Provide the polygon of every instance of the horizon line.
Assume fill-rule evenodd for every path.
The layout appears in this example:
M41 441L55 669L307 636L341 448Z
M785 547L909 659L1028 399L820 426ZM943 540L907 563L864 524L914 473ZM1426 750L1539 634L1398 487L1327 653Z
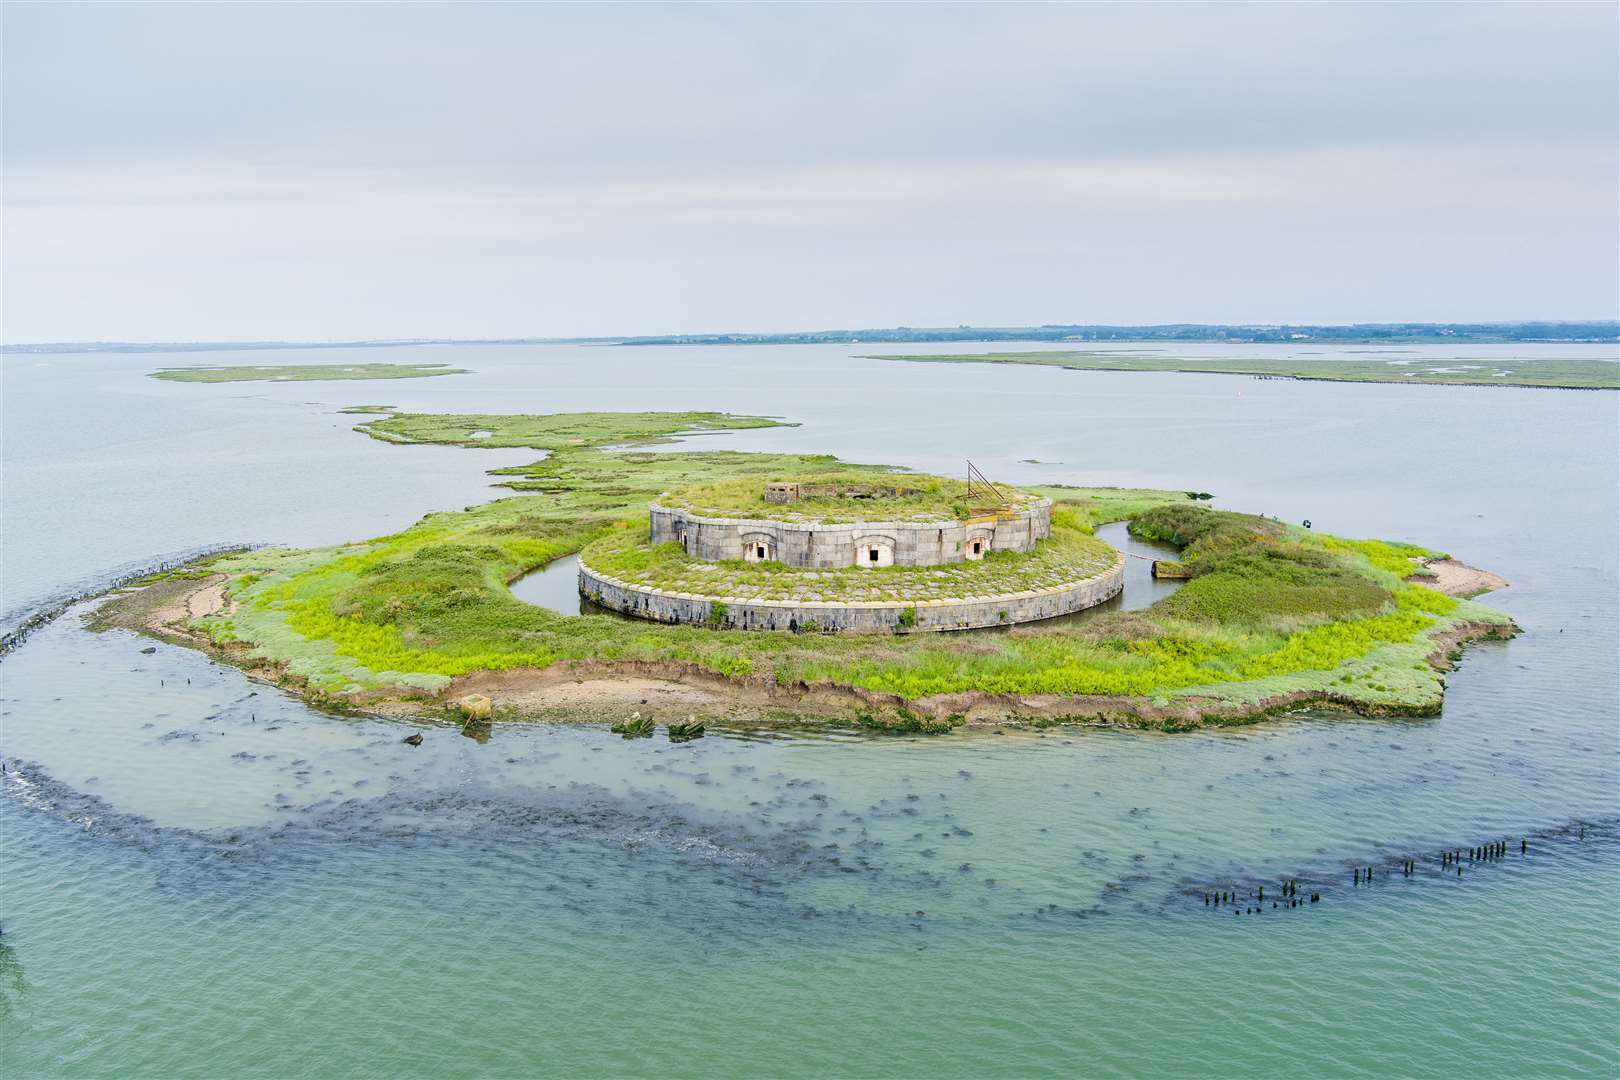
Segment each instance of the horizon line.
M392 345L432 345L715 342L719 339L738 341L880 334L967 335L980 332L1003 335L1002 340L1062 341L1049 335L1056 332L1110 332L1112 341L1131 341L1119 333L1180 331L1193 334L1203 331L1289 332L1379 330L1434 331L1436 336L1448 336L1443 331L1478 331L1538 327L1610 327L1607 339L1620 340L1620 318L1600 319L1517 319L1486 321L1460 321L1312 323L1264 322L1222 323L1175 322L1128 324L1084 323L1048 323L1020 326L918 326L903 324L888 327L832 328L805 330L677 332L647 334L473 337L410 337L309 340L273 339L181 339L136 341L111 339L14 342L0 343L0 352L87 349L157 350L177 347L197 349L386 347ZM1020 339L1019 334L1042 335ZM916 338L917 343L927 343L927 338Z

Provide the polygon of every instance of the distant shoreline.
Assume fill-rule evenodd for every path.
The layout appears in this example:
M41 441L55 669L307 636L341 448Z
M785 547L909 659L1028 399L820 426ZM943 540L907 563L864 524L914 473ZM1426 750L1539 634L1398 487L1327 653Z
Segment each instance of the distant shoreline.
M720 345L964 343L1041 342L1078 345L1162 343L1233 344L1359 344L1364 345L1467 344L1620 344L1620 320L1546 320L1482 323L1245 324L1167 324L1128 326L1069 324L1016 327L883 328L760 333L726 333L574 337L364 339L338 342L252 341L127 342L115 341L0 344L0 354L199 352L301 349L393 348L432 345Z
M1072 350L1053 350L1041 352L934 354L862 354L861 359L914 363L1010 365L1087 372L1111 372L1245 376L1255 379L1391 385L1604 391L1620 389L1620 363L1590 359L1493 359L1468 366L1475 371L1466 375L1460 367L1416 367L1416 361L1377 359L1255 358L1166 356ZM1391 379L1397 368L1409 377Z

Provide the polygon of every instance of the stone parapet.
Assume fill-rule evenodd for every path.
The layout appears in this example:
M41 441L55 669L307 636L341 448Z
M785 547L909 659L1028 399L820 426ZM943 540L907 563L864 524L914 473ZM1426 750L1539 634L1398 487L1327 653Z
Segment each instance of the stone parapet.
M1121 553L1107 571L1057 586L1023 592L922 601L853 602L750 599L674 592L626 582L598 573L582 562L579 569L580 592L598 605L614 611L656 622L735 629L867 633L891 633L904 630L933 631L961 630L1029 622L1065 615L1101 604L1119 593L1123 587L1125 556Z

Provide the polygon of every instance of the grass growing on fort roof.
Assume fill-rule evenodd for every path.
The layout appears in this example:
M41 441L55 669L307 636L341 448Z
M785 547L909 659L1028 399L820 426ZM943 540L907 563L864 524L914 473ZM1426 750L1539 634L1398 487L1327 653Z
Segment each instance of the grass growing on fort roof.
M836 523L856 521L939 521L966 520L978 509L992 508L1001 503L1015 509L1030 502L1030 496L1006 485L998 485L999 496L980 484L970 486L965 480L934 476L901 474L891 469L860 469L827 474L772 476L773 480L791 482L806 488L835 486L845 490L834 493L816 494L785 503L767 502L764 485L752 478L721 478L676 489L659 496L659 505L685 509L700 516L758 518L788 521ZM870 489L870 493L856 493L850 489Z
M1326 538L1251 516L1195 508L1182 493L1072 489L1055 509L1063 538L1092 554L1089 526L1133 514L1138 533L1180 542L1196 576L1180 592L1144 611L1099 614L1076 625L1033 625L993 634L913 634L876 637L736 631L656 625L604 615L566 616L515 600L506 584L517 576L594 542L626 545L645 529L646 501L673 486L723 478L869 474L870 470L824 457L715 451L659 453L598 447L668 439L680 432L766 426L770 418L684 413L531 417L398 415L370 422L363 429L396 441L464 442L472 431L491 432L473 445L533 446L553 451L545 460L499 473L520 495L467 509L430 515L403 532L331 549L254 551L213 564L231 575L235 611L199 622L220 642L239 645L320 692L338 694L394 687L437 691L456 675L576 660L685 662L723 676L761 676L785 683L814 679L917 698L972 690L1012 695L1127 695L1169 702L1185 695L1242 702L1305 688L1377 709L1422 710L1439 704L1440 676L1424 660L1435 636L1467 619L1509 625L1499 613L1400 580L1415 549Z

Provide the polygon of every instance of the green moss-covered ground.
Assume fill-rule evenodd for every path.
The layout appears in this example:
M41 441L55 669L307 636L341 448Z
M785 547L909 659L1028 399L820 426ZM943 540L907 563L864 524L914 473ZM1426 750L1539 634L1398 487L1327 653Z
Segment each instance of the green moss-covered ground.
M456 368L440 363L367 363L342 365L222 366L167 368L151 373L151 377L167 381L201 383L316 381L357 381L430 377L467 373L467 369Z
M1204 373L1278 377L1325 381L1514 386L1583 389L1620 389L1620 363L1604 358L1540 358L1431 360L1397 356L1350 360L1304 357L1270 358L1225 358L1143 353L1055 351L972 354L880 355L868 359L934 363L991 363L1062 367L1075 370Z
M702 451L646 452L625 444L660 442L684 432L764 426L777 420L709 413L545 416L388 416L361 429L397 442L429 441L549 449L546 459L498 473L519 495L463 510L432 514L403 532L327 549L254 551L218 559L210 568L228 575L235 611L197 621L196 627L241 664L275 665L287 679L326 697L443 691L457 675L577 662L652 664L769 686L829 685L895 703L894 717L960 713L939 695L977 695L1006 716L1041 698L1047 713L1118 716L1134 710L1142 724L1185 726L1189 715L1263 711L1286 701L1325 700L1375 712L1431 712L1440 702L1442 676L1428 658L1466 630L1512 630L1508 618L1487 608L1402 581L1423 549L1318 535L1262 518L1205 509L1178 491L1048 488L1066 533L1080 540L1098 523L1129 518L1138 534L1178 544L1194 576L1178 593L1143 611L1100 614L1079 624L1038 624L990 634L819 635L662 626L605 615L566 616L516 600L506 586L511 579L591 543L644 530L647 500L671 487L721 478L853 474L864 468L821 456Z

